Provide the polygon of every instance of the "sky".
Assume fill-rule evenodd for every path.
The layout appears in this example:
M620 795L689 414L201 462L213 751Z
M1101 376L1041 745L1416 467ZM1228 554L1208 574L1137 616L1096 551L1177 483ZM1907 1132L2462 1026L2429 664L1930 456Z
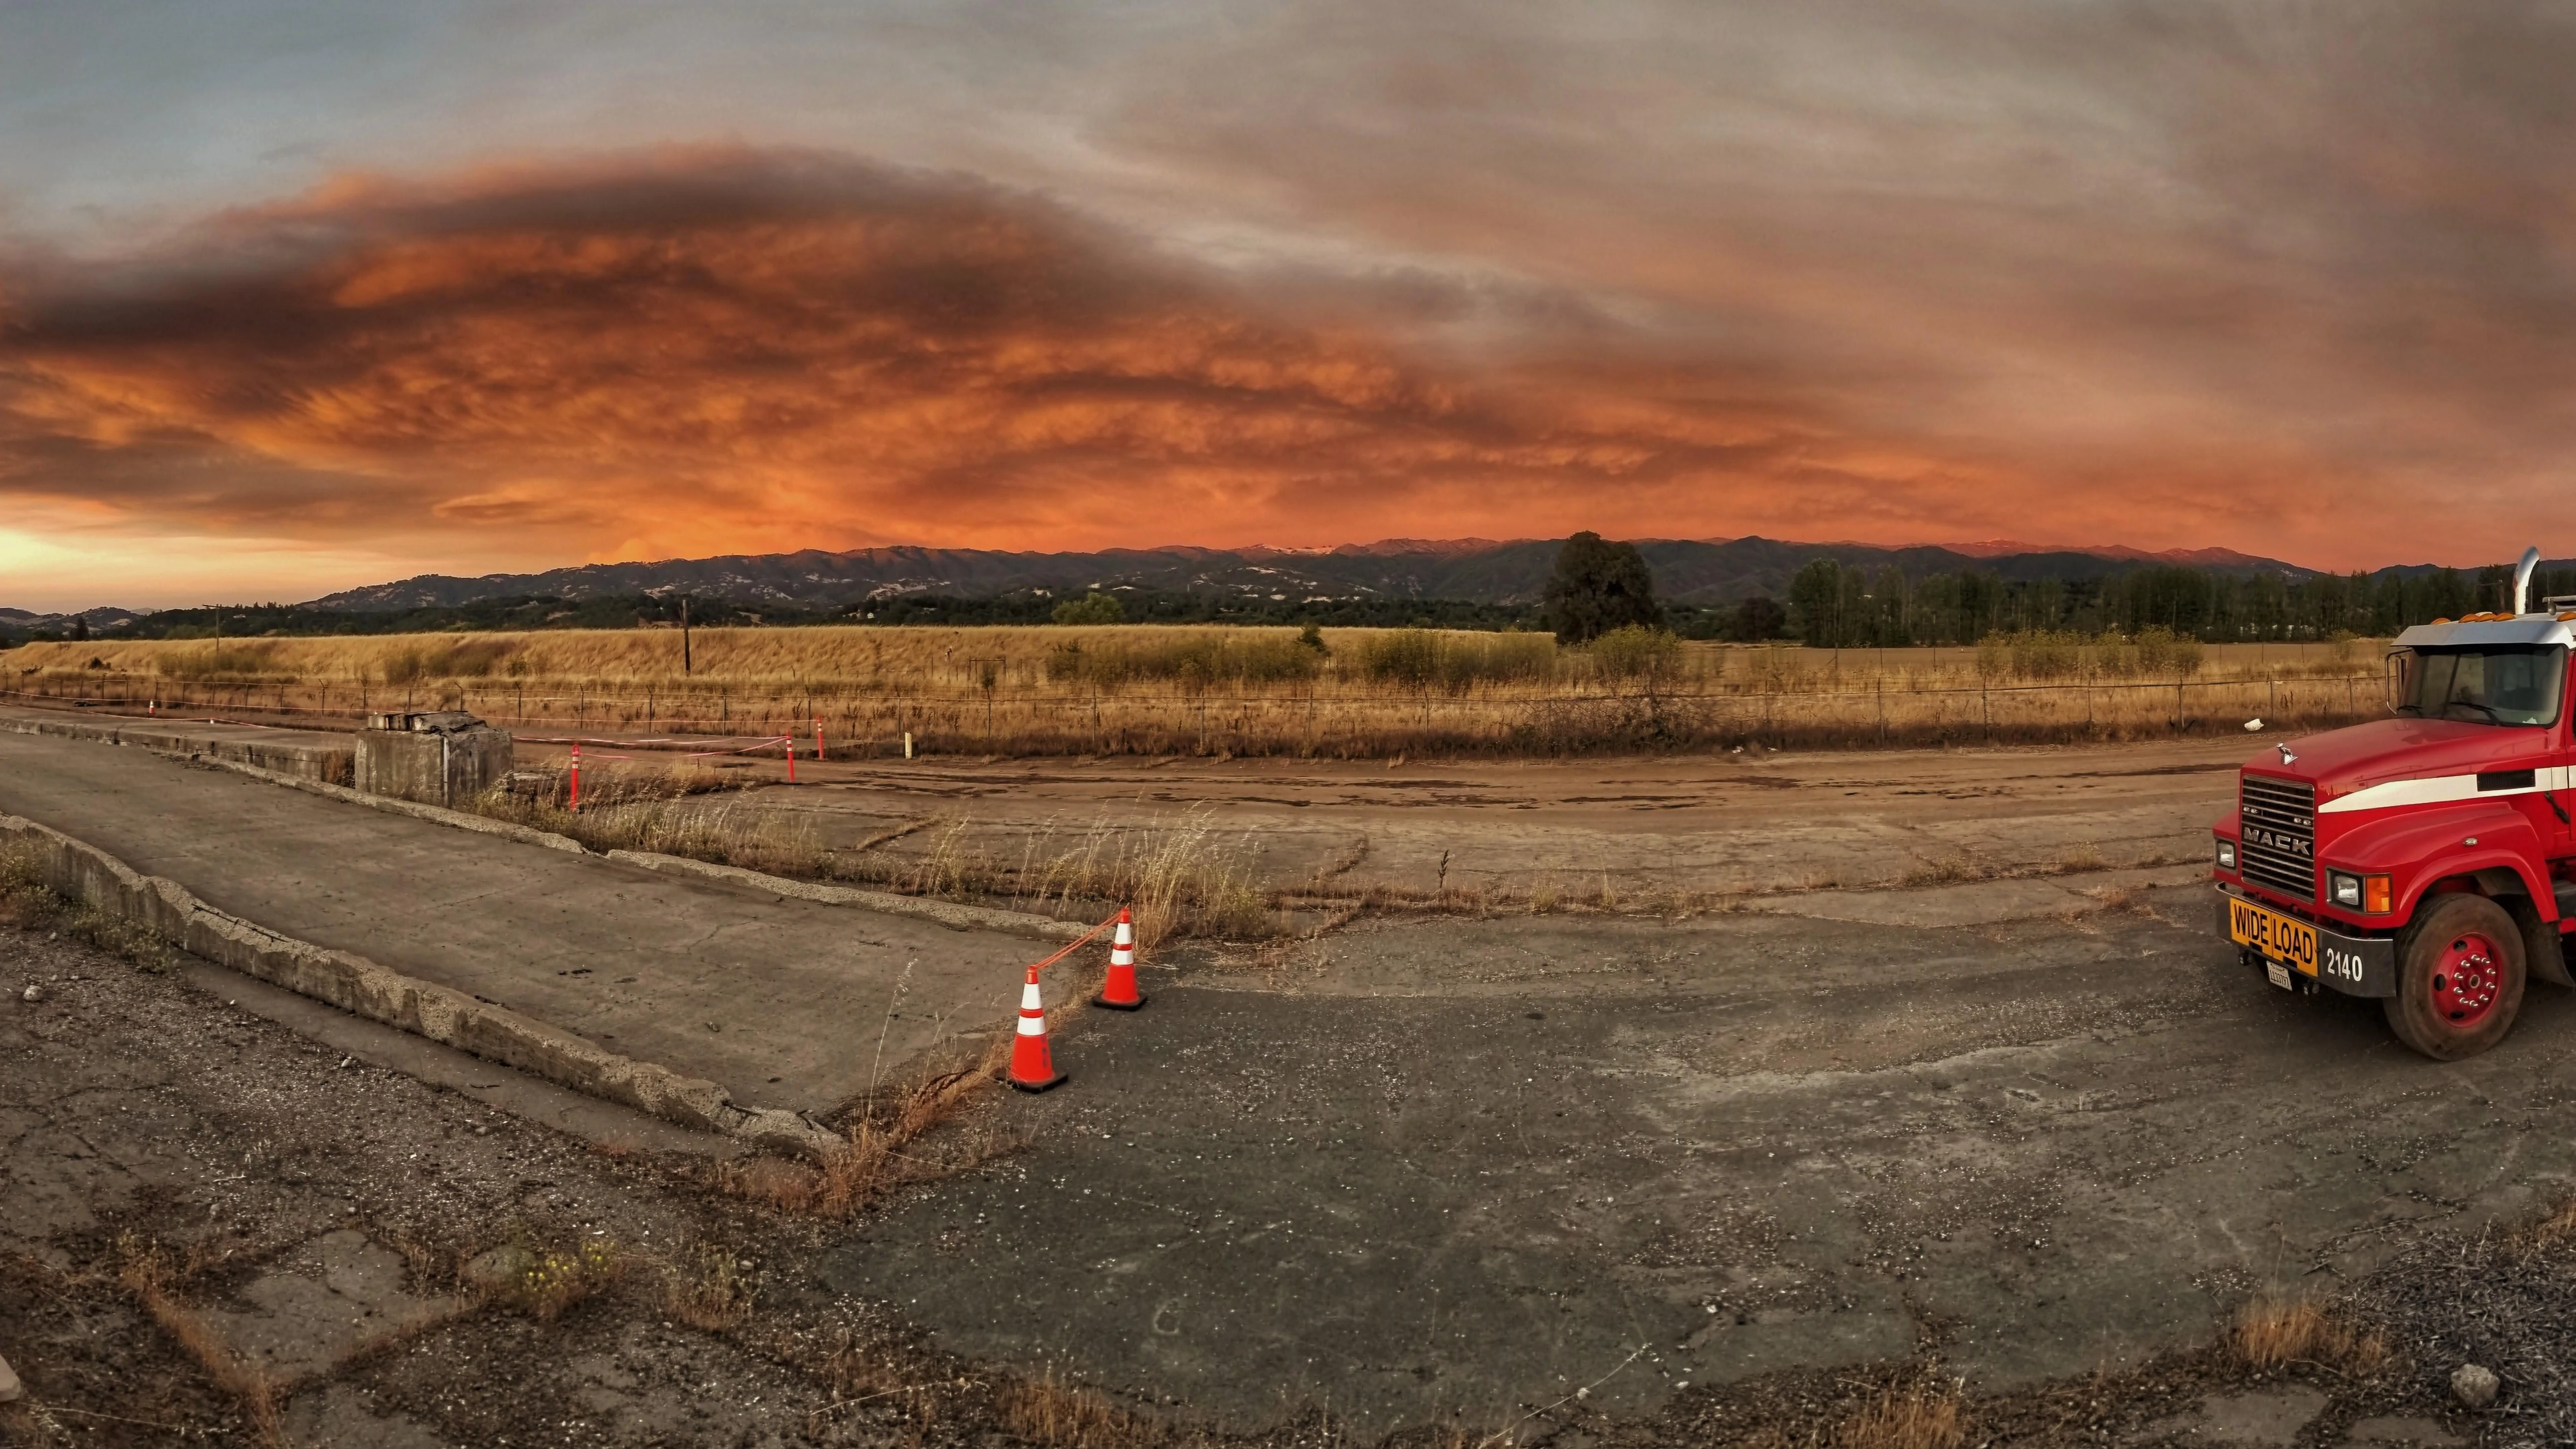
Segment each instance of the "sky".
M1068 4L402 0L0 0L0 602L30 609L294 598L411 574L896 543L1043 550L1563 535L2225 547L2331 569L2576 551L2576 9L2533 4L2152 4L1913 0Z

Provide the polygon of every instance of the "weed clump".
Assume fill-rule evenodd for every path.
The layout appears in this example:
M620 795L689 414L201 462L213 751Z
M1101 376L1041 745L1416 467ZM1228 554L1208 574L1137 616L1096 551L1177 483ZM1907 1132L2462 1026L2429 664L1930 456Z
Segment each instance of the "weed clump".
M529 1250L516 1272L496 1289L494 1296L501 1303L542 1322L551 1322L572 1306L600 1292L619 1278L625 1265L615 1243L603 1237L591 1237L570 1250Z
M719 1246L702 1244L665 1269L661 1305L667 1317L705 1331L720 1331L738 1326L751 1314L757 1294L751 1277L731 1252Z
M1172 1426L1127 1410L1101 1392L1066 1382L1050 1366L1038 1378L1006 1380L997 1393L1004 1422L1012 1434L1046 1449L1125 1449L1166 1444L1175 1438Z
M2370 1373L2384 1365L2390 1354L2383 1335L2357 1318L2349 1307L2310 1297L2287 1299L2261 1295L2241 1307L2222 1336L2223 1348L2247 1367L2268 1373L2294 1364L2308 1364L2355 1373Z
M794 1215L836 1220L846 1218L903 1186L933 1179L989 1159L995 1150L992 1144L961 1144L937 1158L921 1151L922 1140L959 1115L975 1097L995 1082L1011 1047L1009 1035L995 1035L974 1062L922 1076L891 1091L873 1095L854 1109L842 1141L827 1152L819 1166L759 1155L719 1165L715 1180L720 1191Z
M1966 1439L1965 1413L1960 1390L1955 1381L1923 1379L1884 1388L1865 1405L1835 1426L1827 1442L1836 1449L1959 1449Z

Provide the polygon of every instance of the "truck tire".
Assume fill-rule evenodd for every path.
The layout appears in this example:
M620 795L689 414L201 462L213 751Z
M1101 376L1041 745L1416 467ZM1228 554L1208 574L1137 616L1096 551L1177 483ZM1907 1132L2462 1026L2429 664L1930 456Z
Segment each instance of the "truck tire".
M2526 993L2527 965L2522 932L2508 911L2486 896L2468 893L2436 895L2422 908L2400 947L2397 994L2383 1000L2383 1011L2393 1032L2409 1047L2435 1060L2452 1061L2476 1055L2497 1044L2511 1028Z

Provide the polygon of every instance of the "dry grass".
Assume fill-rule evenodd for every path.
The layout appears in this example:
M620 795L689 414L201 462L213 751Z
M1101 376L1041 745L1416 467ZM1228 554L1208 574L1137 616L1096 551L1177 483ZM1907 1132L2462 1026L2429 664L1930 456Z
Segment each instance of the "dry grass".
M1834 1426L1825 1442L1834 1449L1959 1449L1966 1437L1966 1418L1960 1389L1955 1381L1926 1379L1883 1389L1863 1407Z
M656 771L634 770L611 778L607 788L594 795L591 771L585 769L580 809L569 809L568 789L543 786L534 798L503 788L487 792L469 803L473 812L571 838L596 851L623 850L678 855L782 875L819 877L829 873L830 858L811 819L745 805L739 798L695 799L697 770L684 766L664 793L654 793Z
M997 1396L1003 1421L1011 1433L1044 1449L1143 1449L1180 1442L1182 1433L1161 1420L1128 1411L1103 1393L1066 1382L1050 1366L1036 1379L1009 1379L999 1386Z
M2386 1363L2390 1355L2384 1337L2374 1328L2358 1320L2347 1306L2311 1297L2283 1298L2262 1296L2243 1305L2222 1334L2222 1347L2246 1366L2266 1373L2299 1363L2357 1375L2374 1372Z
M2507 1241L2507 1247L2513 1258L2525 1263L2564 1252L2576 1245L2576 1197L2570 1197L2552 1212L2515 1232Z
M236 1401L259 1443L280 1449L287 1443L279 1413L288 1386L236 1355L215 1330L180 1300L175 1291L188 1272L171 1264L163 1246L126 1234L117 1239L117 1283L173 1341L204 1368L218 1387Z
M935 1179L991 1159L1001 1148L990 1140L953 1143L945 1154L934 1157L924 1152L924 1139L959 1116L978 1095L993 1085L1007 1060L1011 1037L996 1033L973 1063L927 1074L890 1091L875 1094L854 1108L844 1139L818 1166L759 1155L718 1165L714 1182L721 1191L789 1214L838 1220L861 1210L903 1186Z
M757 1298L754 1286L733 1253L717 1245L701 1244L664 1268L660 1305L665 1316L706 1332L737 1328L750 1314Z
M1319 655L1288 629L1132 625L1112 628L879 628L863 626L698 631L696 674L679 676L677 638L668 630L316 638L25 645L15 687L44 696L159 701L178 709L307 711L350 720L369 707L463 707L525 733L795 735L805 742L818 718L834 755L900 756L904 734L929 753L1281 755L1383 758L1413 754L1552 754L1733 744L1832 745L2131 738L2234 727L2251 716L2296 729L2378 714L2375 645L2210 645L2195 668L2120 645L2083 644L2046 669L2003 649L1826 650L1669 641L1632 660L1618 650L1560 651L1545 636L1433 631L1328 630Z
M978 849L968 837L971 821L951 820L916 864L881 871L863 857L844 866L844 872L918 894L1002 898L1021 908L1042 912L1091 914L1083 906L1113 903L1132 908L1138 944L1145 949L1175 935L1258 936L1276 932L1269 905L1255 882L1251 833L1220 831L1209 807L1122 825L1104 817L1079 830L1065 830L1051 820L1022 837L1015 860Z

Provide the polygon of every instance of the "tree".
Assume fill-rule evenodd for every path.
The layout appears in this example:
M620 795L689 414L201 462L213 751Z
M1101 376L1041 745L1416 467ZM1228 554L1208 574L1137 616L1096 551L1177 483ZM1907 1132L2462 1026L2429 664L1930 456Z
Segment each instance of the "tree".
M1792 620L1804 643L1811 647L1828 648L1839 645L1841 634L1841 569L1832 559L1816 559L1806 564L1792 580L1790 592Z
M1060 625L1096 625L1124 623L1125 613L1122 603L1113 595L1092 591L1079 600L1066 600L1056 605L1051 616L1054 623Z
M1733 623L1733 637L1743 642L1759 642L1783 636L1787 631L1787 613L1779 604L1767 595L1756 595L1742 600L1737 606Z
M1664 612L1655 599L1651 576L1641 555L1631 543L1605 541L1589 530L1573 534L1561 548L1545 591L1546 613L1560 645L1580 645L1614 629L1633 625L1651 629L1664 627Z

